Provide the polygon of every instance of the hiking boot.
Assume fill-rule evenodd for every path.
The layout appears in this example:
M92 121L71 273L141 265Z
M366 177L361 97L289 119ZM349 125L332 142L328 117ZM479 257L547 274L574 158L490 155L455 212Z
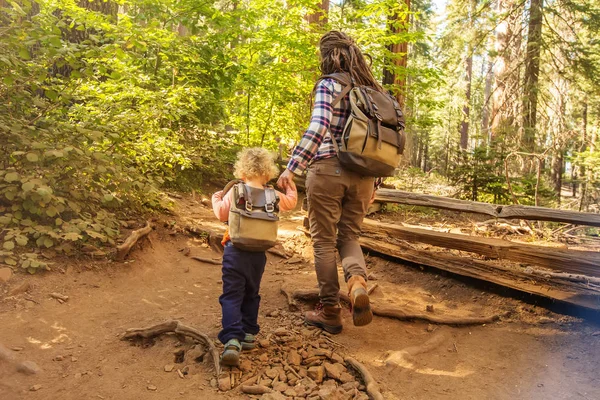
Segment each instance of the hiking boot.
M373 315L370 305L370 302L367 290L367 285L365 279L359 275L351 276L347 283L348 287L348 292L350 299L352 308L353 322L355 326L363 326L368 324L372 321Z
M244 338L241 343L242 349L245 350L251 350L255 348L256 346L256 339L254 335L246 333Z
M320 303L319 304L314 311L310 311L305 314L305 324L318 327L332 334L337 334L342 331L341 308L339 305L335 306L327 306Z
M224 350L221 356L220 361L222 365L227 366L239 366L239 354L242 349L240 342L236 339L230 339L224 346Z

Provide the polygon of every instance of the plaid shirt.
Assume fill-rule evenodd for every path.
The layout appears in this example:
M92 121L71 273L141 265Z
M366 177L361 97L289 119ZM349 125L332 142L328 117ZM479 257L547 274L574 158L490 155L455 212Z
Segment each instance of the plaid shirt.
M331 139L332 135L336 138L338 144L341 148L341 138L343 130L350 114L349 94L347 95L334 107L330 106L333 100L343 89L342 85L333 79L328 78L320 81L316 88L315 102L312 113L311 121L300 142L295 148L287 167L291 171L295 174L300 175L304 173L310 163L314 161L327 158L336 157L337 155Z

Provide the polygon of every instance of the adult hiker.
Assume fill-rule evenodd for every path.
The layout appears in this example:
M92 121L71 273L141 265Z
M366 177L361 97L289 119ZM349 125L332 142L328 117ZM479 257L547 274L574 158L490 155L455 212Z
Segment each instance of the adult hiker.
M380 93L385 91L375 79L361 51L350 37L338 31L330 31L320 39L320 69L323 77L318 80L314 88L315 100L310 124L294 151L285 171L281 174L277 182L280 187L285 188L292 184L294 174L300 175L306 172L306 188L310 229L313 245L316 272L320 291L320 303L315 310L305 313L305 323L319 327L331 333L339 333L342 329L341 308L339 304L339 285L335 251L339 252L352 306L354 325L359 326L370 324L372 317L366 283L367 275L364 257L358 241L360 226L366 214L374 189L374 179L341 166L336 150L341 146L341 136L350 114L349 85L342 85L339 80L324 77L329 74L344 73L353 84L372 88ZM337 147L332 141L332 136L337 141Z

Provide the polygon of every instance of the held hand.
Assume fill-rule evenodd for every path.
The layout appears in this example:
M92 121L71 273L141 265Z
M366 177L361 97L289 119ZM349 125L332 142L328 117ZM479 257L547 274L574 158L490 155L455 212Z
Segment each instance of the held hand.
M286 169L280 176L277 182L277 186L282 189L287 190L288 186L293 184L293 177L294 175L290 170Z

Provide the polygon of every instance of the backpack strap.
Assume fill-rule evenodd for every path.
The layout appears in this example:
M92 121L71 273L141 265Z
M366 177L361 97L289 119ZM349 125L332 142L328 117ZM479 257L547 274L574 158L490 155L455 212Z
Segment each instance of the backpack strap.
M341 92L332 100L331 106L334 107L347 95L354 86L353 80L349 74L345 72L340 73L335 73L321 76L318 81L319 82L324 79L332 79L336 81L341 84L343 88Z
M277 202L277 198L276 193L273 187L269 185L269 186L265 187L264 191L265 195L265 210L269 217L273 217L274 216L275 208Z
M242 181L238 179L234 179L234 180L229 181L225 186L222 192L223 192L222 194L223 198L233 186L241 182L243 182Z

